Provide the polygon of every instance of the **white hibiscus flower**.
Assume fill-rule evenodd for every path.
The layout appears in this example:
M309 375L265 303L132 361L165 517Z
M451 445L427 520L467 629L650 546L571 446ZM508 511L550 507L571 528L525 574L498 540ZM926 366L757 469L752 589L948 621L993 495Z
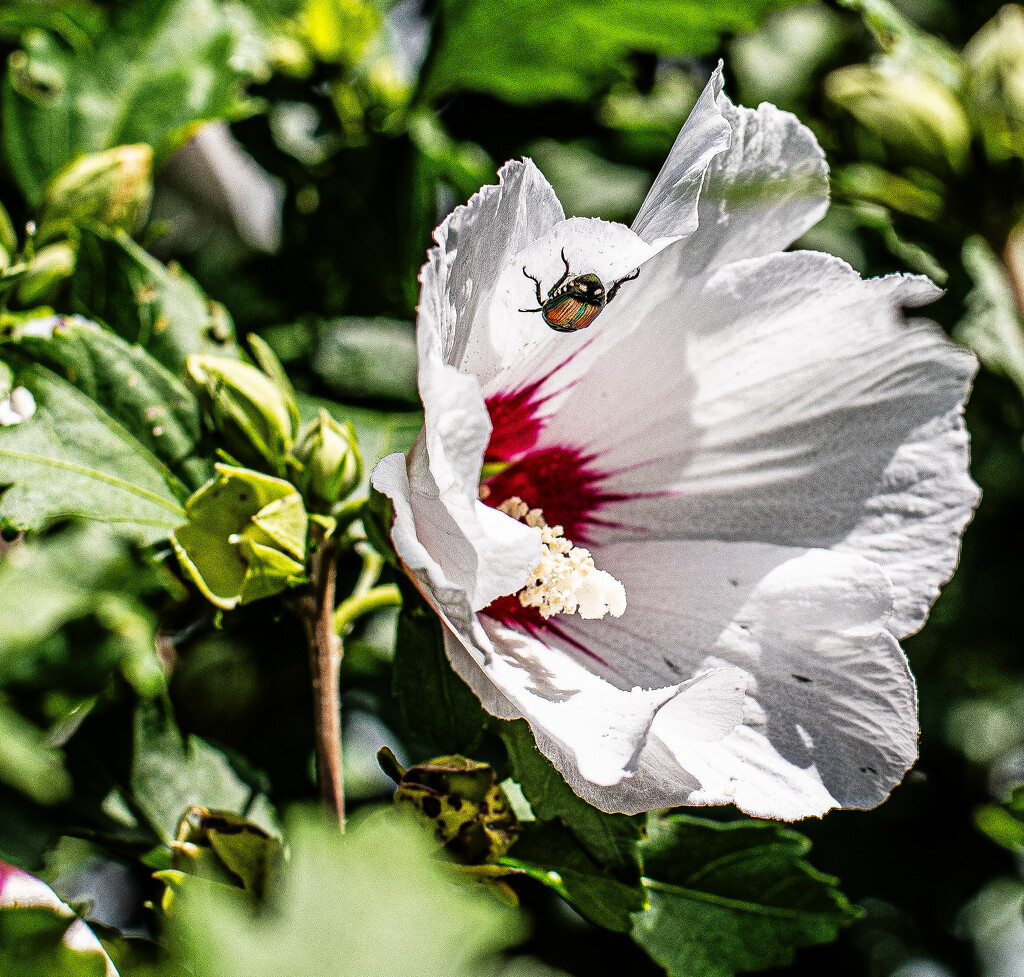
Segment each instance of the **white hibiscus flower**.
M719 68L696 105L631 229L599 220L566 218L550 186L530 161L506 163L498 186L488 186L441 224L421 277L418 340L425 427L410 455L389 455L375 470L372 484L394 502L393 543L409 574L441 616L451 664L495 716L527 718L540 747L579 795L603 810L634 812L677 805L733 803L753 815L791 819L880 803L917 757L915 685L897 639L918 629L957 559L959 536L979 496L967 472L968 448L961 410L976 363L928 321L905 320L900 309L930 301L938 292L926 279L901 274L867 281L834 256L781 250L821 218L827 207L827 168L814 136L795 117L764 104L756 111L734 107L723 94ZM607 300L587 329L557 331L548 324L589 318ZM563 275L590 277L548 297Z

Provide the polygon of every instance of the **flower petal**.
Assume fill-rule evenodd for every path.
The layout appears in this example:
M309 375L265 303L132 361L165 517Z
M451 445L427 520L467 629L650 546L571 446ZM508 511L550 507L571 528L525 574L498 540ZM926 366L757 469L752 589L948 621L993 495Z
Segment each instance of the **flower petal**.
M654 243L660 239L691 235L698 227L698 200L706 174L713 159L729 147L733 130L718 104L723 85L722 64L718 65L690 114L632 225L632 229L647 242Z
M688 240L689 273L784 250L825 215L829 201L828 166L814 135L797 117L764 102L755 110L734 106L724 93L718 94L717 107L731 128L732 138L728 151L716 156L709 165L698 205L698 228Z
M478 315L490 298L494 284L512 257L564 218L562 207L549 184L530 160L507 162L499 172L499 185L483 187L465 206L457 207L433 234L438 246L429 250L427 263L421 271L421 290L418 311L418 336L422 353L424 339L437 344L443 363L464 367L466 372L484 376L500 361L495 351L488 348L486 331L478 328Z
M518 591L539 562L542 548L538 532L456 490L447 500L441 493L419 441L407 461L401 453L388 456L375 468L370 480L374 487L392 500L397 514L391 536L401 559L422 588L445 595L439 599L456 616L483 608L498 597Z
M748 698L741 727L724 737L702 738L691 712L708 693L703 689L695 702L682 695L658 712L632 778L609 789L574 782L582 797L604 810L636 811L682 803L734 803L752 815L792 819L820 814L834 806L871 807L884 799L916 757L916 700L913 680L897 642L885 627L892 599L891 584L877 565L852 554L738 543L654 542L610 544L595 551L596 560L625 583L630 602L622 619L598 624L570 619L560 625L569 646L585 646L624 681L658 685L677 677L729 666L748 675Z
M936 290L925 279L897 276L864 281L847 264L823 254L796 252L734 264L647 313L634 332L587 374L537 443L571 444L600 458L607 474L601 487L612 499L597 515L594 542L626 537L755 541L780 545L847 549L879 562L897 587L893 633L900 636L919 626L930 603L955 566L959 535L979 495L967 472L967 440L960 415L976 362L927 321L904 321L899 306L931 298ZM680 241L650 262L653 280L686 244ZM600 410L601 426L579 424Z

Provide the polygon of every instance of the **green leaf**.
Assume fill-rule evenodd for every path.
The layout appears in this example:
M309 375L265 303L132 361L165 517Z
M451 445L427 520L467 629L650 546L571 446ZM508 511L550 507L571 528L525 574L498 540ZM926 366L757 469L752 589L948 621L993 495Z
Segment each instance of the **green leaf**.
M793 961L795 948L834 941L840 929L860 914L836 888L837 879L817 871L803 859L811 847L804 835L768 822L744 821L722 824L687 815L651 816L648 836L641 846L650 908L636 916L633 937L673 977L730 977L734 973L787 965Z
M472 977L495 974L499 967L496 954L525 935L519 916L484 893L453 885L451 872L433 854L434 846L418 827L391 810L355 821L344 836L314 812L292 813L286 834L291 856L283 874L283 885L259 918L237 900L211 886L181 887L170 923L172 946L198 977L248 977L256 971L263 977L340 974L404 977L426 968L449 977Z
M607 814L589 805L574 793L557 770L537 748L528 724L524 719L500 724L499 732L505 743L513 770L514 779L519 783L536 817L541 820L563 820L588 854L600 865L615 871L621 879L630 883L639 877L637 844L643 833L643 818L619 814Z
M968 297L966 313L954 331L954 338L975 351L987 368L1010 378L1024 397L1024 324L1007 271L985 241L980 236L973 236L964 243L962 252L963 264L973 280L973 287ZM1024 250L1019 232L1011 236L1006 255L1019 267L1024 267Z
M349 317L332 320L323 324L318 331L318 342L311 361L312 368L331 394L342 400L384 400L418 407L417 378L417 354L412 323L385 319L369 319Z
M131 785L136 804L161 839L168 844L175 838L182 816L189 807L196 805L209 809L244 814L253 800L253 791L237 777L223 754L194 735L184 739L166 709L153 705L143 705L136 711L134 750Z
M128 343L117 335L84 319L54 316L47 320L31 320L32 332L17 342L30 356L67 380L100 406L153 454L183 477L190 487L198 487L209 475L206 466L193 459L192 464L186 464L201 437L200 407L193 394L173 375L142 348ZM52 335L46 336L44 326L53 326Z
M105 28L71 49L54 36L41 30L24 33L22 50L13 54L3 88L4 143L11 170L30 203L39 205L46 182L77 156L128 144L147 143L164 159L208 119L239 119L252 113L257 105L243 97L242 88L252 75L245 48L248 40L239 18L232 17L217 0L139 0L117 4Z
M1018 852L1024 849L1024 785L1018 784L1013 790L1010 800L1004 804L987 804L976 809L974 817L975 825L995 843L1013 852Z
M402 582L403 605L398 622L393 678L393 691L398 700L403 719L412 733L428 739L435 753L470 754L480 741L487 718L477 697L454 672L445 651L440 621L412 585Z
M628 931L633 924L631 914L645 908L646 895L638 880L633 886L622 882L607 867L596 861L586 852L570 829L560 822L528 822L520 825L520 836L513 846L510 855L500 860L500 865L520 870L555 890L594 923L616 931Z
M770 12L792 4L795 0L740 0L727 4L711 4L698 0L677 0L671 4L656 0L581 0L556 5L545 0L505 0L496 22L494 5L488 0L441 0L423 85L424 98L432 99L460 90L482 91L516 104L555 99L584 100L628 71L627 58L636 51L664 56L708 54L716 50L722 35L752 29Z
M63 766L63 754L38 723L55 727L74 721L108 685L118 671L143 695L154 695L165 687L154 649L155 620L140 598L163 589L168 578L136 557L125 540L114 536L96 524L84 524L38 540L19 543L0 564L0 756L0 778L40 803L50 804L67 798L71 785Z
M3 757L0 779L40 804L49 805L68 800L72 789L71 779L64 767L62 751L47 740L45 733L8 705L0 695L0 753Z
M164 266L123 233L95 229L82 231L76 268L71 280L70 303L74 311L104 323L128 342L142 346L176 376L181 376L186 357L191 354L237 356L233 322L223 307L207 298L196 282L176 265Z
M32 418L16 425L0 429L0 484L9 486L0 499L0 524L22 530L39 530L53 522L74 517L90 519L113 526L149 544L163 539L184 521L183 501L188 491L143 445L93 401L44 366L22 361L21 356L8 349L5 356L15 372L16 382L31 391L38 409Z
M28 977L101 977L107 973L105 959L99 951L95 952L72 950L62 942L65 933L73 921L59 914L52 908L0 908L0 973Z

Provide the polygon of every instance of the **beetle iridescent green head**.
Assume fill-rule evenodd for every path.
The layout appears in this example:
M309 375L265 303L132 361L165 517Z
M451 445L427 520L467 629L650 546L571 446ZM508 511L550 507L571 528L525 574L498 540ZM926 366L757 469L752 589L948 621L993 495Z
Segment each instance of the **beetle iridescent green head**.
M548 292L546 298L542 295L540 280L523 269L523 275L535 282L538 309L520 309L521 312L541 312L544 320L553 330L566 332L580 330L590 325L605 307L615 296L623 283L638 278L639 268L615 282L606 289L601 279L593 272L572 277L568 261L563 248L561 255L566 271Z

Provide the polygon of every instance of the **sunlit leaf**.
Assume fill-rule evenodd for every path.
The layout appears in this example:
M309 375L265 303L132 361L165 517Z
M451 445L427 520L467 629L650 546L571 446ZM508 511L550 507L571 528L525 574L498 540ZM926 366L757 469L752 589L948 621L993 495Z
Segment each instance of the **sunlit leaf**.
M171 468L178 470L194 451L201 434L199 407L192 393L172 374L144 350L86 320L53 316L47 320L35 320L36 328L18 342L31 358L47 366L92 399L144 446ZM191 487L197 487L209 476L202 465L186 465L192 476L188 480ZM41 325L52 325L52 334L46 335Z
M486 92L511 102L526 103L559 98L582 100L627 71L627 56L637 52L661 55L692 55L712 53L723 34L752 29L772 10L791 5L795 0L740 0L727 4L713 4L692 0L665 3L660 0L583 0L555 5L547 0L506 0L498 9L488 0L441 0L437 8L437 22L423 90L427 98L465 89Z
M184 521L183 501L189 492L155 456L102 408L53 372L8 350L5 354L14 368L17 383L32 392L37 408L35 415L25 422L0 429L0 484L9 486L0 499L0 523L18 529L40 529L60 519L79 517L106 523L149 543L166 538L169 532Z
M501 724L500 731L507 748L515 779L520 785L535 815L542 820L563 820L585 850L598 864L615 872L624 880L631 883L639 878L637 843L642 835L643 819L622 814L610 814L597 810L577 796L550 762L536 747L533 736L525 719Z
M149 143L162 159L191 135L199 123L216 118L236 119L253 112L254 104L243 97L243 85L250 77L243 54L245 37L239 35L238 24L216 0L150 0L116 5L106 29L96 35L94 44L83 42L71 49L51 33L31 31L22 38L23 50L13 54L3 90L4 142L12 172L29 201L38 205L46 182L62 167L80 155L131 143Z
M614 875L607 865L594 860L581 845L570 829L560 822L530 822L520 826L521 833L509 855L499 861L501 865L518 869L555 890L591 921L612 930L627 931L632 927L631 914L645 907L646 897L638 879L634 885L626 884Z

